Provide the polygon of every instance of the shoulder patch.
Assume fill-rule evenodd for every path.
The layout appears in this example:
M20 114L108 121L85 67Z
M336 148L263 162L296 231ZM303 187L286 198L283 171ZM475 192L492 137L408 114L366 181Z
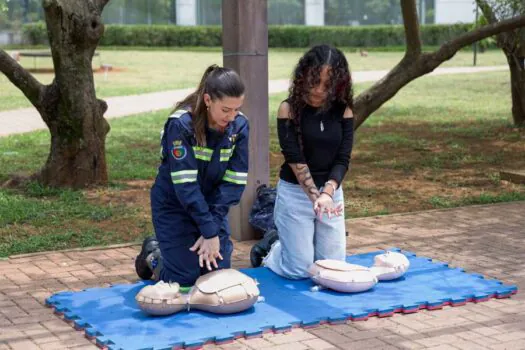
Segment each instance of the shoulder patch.
M171 152L172 156L177 160L181 160L185 158L187 154L187 150L185 146L184 145L183 146L181 141L177 140L178 141L174 141L173 144Z

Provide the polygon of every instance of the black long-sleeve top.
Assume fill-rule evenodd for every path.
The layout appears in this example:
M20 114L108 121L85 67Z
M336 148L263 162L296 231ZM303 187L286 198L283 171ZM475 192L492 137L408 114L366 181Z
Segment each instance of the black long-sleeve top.
M326 181L334 179L340 186L349 167L353 142L353 118L343 118L346 106L342 104L337 104L324 111L308 105L302 111L299 136L296 126L291 120L279 118L277 121L278 137L281 149L285 159L280 171L280 178L285 181L297 184L297 179L289 164L300 163L307 163L315 184L318 188L323 186ZM299 137L302 137L302 152L299 142Z

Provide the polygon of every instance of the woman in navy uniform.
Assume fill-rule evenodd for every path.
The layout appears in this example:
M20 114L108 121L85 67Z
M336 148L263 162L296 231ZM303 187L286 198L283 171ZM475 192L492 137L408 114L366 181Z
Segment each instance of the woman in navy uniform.
M207 69L196 91L177 104L174 112L165 123L161 139L161 162L151 193L152 219L156 237L147 237L135 262L136 271L141 279L150 279L153 275L156 280L179 283L182 287L193 285L197 278L208 271L230 267L233 248L227 216L230 207L239 202L247 181L248 171L248 143L249 131L248 120L240 111L244 98L244 86L238 74L233 70L212 65Z

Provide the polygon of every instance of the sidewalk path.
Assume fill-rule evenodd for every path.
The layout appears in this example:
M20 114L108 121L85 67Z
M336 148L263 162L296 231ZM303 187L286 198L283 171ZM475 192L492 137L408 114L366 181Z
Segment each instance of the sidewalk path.
M381 318L371 317L368 321L350 322L339 325L325 325L308 330L296 329L284 334L266 334L262 337L248 340L242 339L223 346L207 345L204 349L261 349L276 350L368 349L381 350L416 349L451 350L464 349L525 349L525 244L525 202L510 203L347 220L347 228L350 233L347 246L348 253L366 252L393 247L398 247L446 262L452 266L483 274L487 277L500 279L505 283L518 285L519 292L510 299L492 299L486 302L431 311L422 310L418 313ZM44 300L53 293L63 290L75 290L118 283L130 283L136 281L133 265L139 246L121 246L107 249L52 252L23 256L15 256L0 262L0 349L98 349L84 335L53 314L51 309L44 307ZM253 242L236 243L232 260L235 268L249 266L249 251Z
M144 94L104 98L108 104L108 110L105 115L106 118L114 118L158 110L171 108L175 102L180 100L194 89L181 89ZM47 127L34 107L0 112L0 137L12 134L27 132L40 129L44 129ZM508 66L485 66L483 67L461 67L439 68L428 75L459 74L507 70ZM354 82L366 82L377 81L387 74L389 70L380 70L376 71L352 72ZM273 80L269 81L269 94L287 91L288 87L288 80Z

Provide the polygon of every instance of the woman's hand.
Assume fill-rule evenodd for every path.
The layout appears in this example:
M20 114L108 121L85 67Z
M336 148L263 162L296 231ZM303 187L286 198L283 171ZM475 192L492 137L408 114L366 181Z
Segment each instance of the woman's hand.
M337 207L333 207L331 213L334 216L341 216L343 214L343 210L344 208L342 203L340 203Z
M224 259L220 253L220 241L218 236L209 239L205 239L202 235L190 249L191 251L196 252L199 256L199 264L201 268L204 267L204 263L206 263L206 267L210 272L212 270L212 266L218 269L217 258L221 260Z
M330 220L330 218L331 218L334 205L333 199L332 198L329 194L322 192L320 196L315 200L313 205L314 211L321 221L323 213L327 213Z

